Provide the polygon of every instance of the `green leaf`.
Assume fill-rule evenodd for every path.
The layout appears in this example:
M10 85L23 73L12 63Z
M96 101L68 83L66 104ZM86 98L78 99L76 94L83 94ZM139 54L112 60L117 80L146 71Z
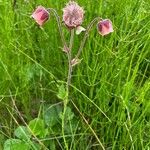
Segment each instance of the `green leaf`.
M48 133L48 129L45 129L45 125L43 120L39 118L35 118L35 119L30 121L29 123L29 127L32 131L32 133L36 136L38 136L42 138L46 136Z
M50 150L56 150L55 141L54 140L50 140L49 143Z
M72 120L74 118L74 114L71 109L70 107L67 107L65 116L66 120Z
M64 100L67 96L68 94L63 84L60 86L59 87L57 97L62 100Z
M34 146L34 150L41 150L42 148L42 147L39 143L33 142L32 143ZM33 147L33 146L32 145L32 147Z
M65 121L65 125L64 129L66 134L74 134L74 133L77 129L79 121L78 120L75 116L75 115L69 106L68 108L67 106L65 113L65 117L64 115L65 119L64 117ZM63 112L60 114L60 117L62 120L63 114L64 116Z
M3 148L3 146L5 139L5 138L3 134L0 134L0 150L4 149Z
M71 134L71 135L75 133L79 124L79 122L76 118L72 118L74 119L68 121L65 125L65 133L67 134Z
M21 139L9 139L5 141L4 146L4 150L30 150L30 145L29 144L25 142L20 140Z
M59 115L62 111L62 107L58 105L54 105L52 106L51 106L47 108L45 108L44 113L44 117L43 117L45 122L47 126L52 127L57 124L58 124L60 120Z
M23 126L19 126L14 132L15 136L19 138L20 139L29 140L31 136L31 135L27 127Z
M68 107L66 109L65 116L65 120L68 121L73 119L74 118L74 114L71 109L72 108ZM59 117L62 119L63 112L62 112Z

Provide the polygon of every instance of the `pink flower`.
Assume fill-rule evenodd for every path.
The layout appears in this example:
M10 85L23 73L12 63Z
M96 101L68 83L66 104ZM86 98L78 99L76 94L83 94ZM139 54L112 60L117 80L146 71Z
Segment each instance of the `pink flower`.
M83 8L79 6L76 2L72 1L70 1L63 10L63 20L66 26L70 29L76 28L77 27L81 25L83 21L84 13L84 12Z
M108 34L114 31L113 28L112 23L109 19L105 19L100 21L99 21L97 26L98 28L99 33L103 36Z
M33 19L34 17L34 19L41 27L49 18L49 13L46 8L45 8L42 6L38 6L31 16Z

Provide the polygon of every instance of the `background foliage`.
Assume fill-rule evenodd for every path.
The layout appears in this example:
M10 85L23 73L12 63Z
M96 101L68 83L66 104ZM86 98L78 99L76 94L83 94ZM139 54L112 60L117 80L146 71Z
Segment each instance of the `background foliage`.
M70 100L67 110L66 123L66 137L69 149L78 149L82 150L89 149L101 149L100 141L106 149L120 150L125 149L150 149L150 78L150 21L149 17L150 13L150 9L149 0L90 0L86 1L82 0L78 0L79 4L85 8L85 19L83 25L85 28L91 20L98 16L111 19L114 27L114 33L105 37L101 37L97 32L96 25L91 32L82 53L82 63L74 68ZM53 77L59 82L66 81L67 71L67 56L61 51L62 47L55 18L52 15L48 23L44 25L43 29L39 28L30 17L36 6L41 5L55 8L61 17L62 15L62 9L67 1L65 0L10 0L0 0L0 98L0 148L7 150L13 145L20 143L12 149L17 150L18 145L22 145L22 149L41 149L45 147L52 150L59 149L64 149L64 144L61 132L61 119L63 102L57 97L58 89ZM73 51L75 54L83 35L75 36L75 41ZM64 28L66 38L69 43L69 32Z

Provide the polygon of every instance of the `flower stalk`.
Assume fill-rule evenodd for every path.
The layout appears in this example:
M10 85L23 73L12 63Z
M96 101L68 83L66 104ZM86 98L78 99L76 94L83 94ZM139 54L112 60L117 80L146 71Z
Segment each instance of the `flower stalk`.
M67 53L68 57L68 64L69 68L68 66L68 72L67 85L67 90L69 93L69 87L71 83L72 71L72 61L71 63L72 59L72 50L74 38L74 29L72 29L71 32L70 42L69 47L69 52Z
M68 47L65 40L64 35L62 28L62 24L59 16L55 9L51 8L48 8L48 11L53 13L56 19L59 31L62 43L64 47L62 47L67 49Z
M69 32L71 32L70 41L69 47L69 51L67 52L68 60L68 74L66 86L66 92L67 94L64 100L64 106L62 118L62 132L65 145L66 149L68 149L68 147L65 137L65 130L64 132L65 126L65 119L67 107L67 105L69 101L69 94L70 96L69 91L71 82L72 72L72 62L71 64L72 56L72 50L74 39L74 29L73 29Z
M98 20L102 20L102 18L98 17L97 17L91 21L88 26L85 32L83 39L80 44L80 46L78 50L76 57L75 55L75 60L78 60L81 53L84 47L86 40L89 35L89 33L94 25L96 23L97 23Z

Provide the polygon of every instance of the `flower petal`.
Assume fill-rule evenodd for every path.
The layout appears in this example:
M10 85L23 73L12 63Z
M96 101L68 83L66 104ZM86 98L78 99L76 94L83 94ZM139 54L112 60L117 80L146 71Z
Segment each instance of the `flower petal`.
M38 6L31 16L37 23L38 24L41 26L49 19L49 13L46 8L45 8L42 6Z
M78 26L76 29L76 34L78 35L82 32L87 30L81 26Z
M114 31L113 28L112 23L109 19L105 19L100 21L99 21L97 26L98 30L99 33L103 36L108 34Z
M63 21L68 28L71 29L75 28L81 25L83 21L84 13L84 12L83 8L79 6L76 2L72 1L70 1L63 10Z

